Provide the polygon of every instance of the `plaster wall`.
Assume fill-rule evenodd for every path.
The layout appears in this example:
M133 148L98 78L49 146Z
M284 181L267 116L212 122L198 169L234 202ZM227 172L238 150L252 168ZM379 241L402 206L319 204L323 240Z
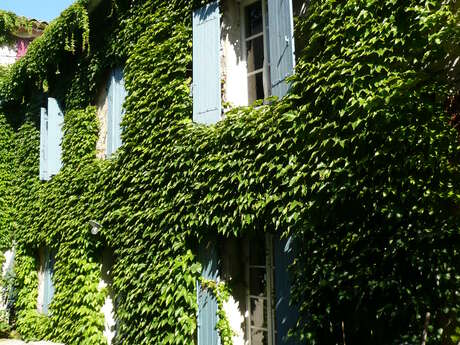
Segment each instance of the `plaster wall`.
M223 307L233 333L232 341L233 345L245 345L245 337L243 325L245 321L245 314L241 311L239 303L233 296L230 296L229 300L224 303Z
M103 333L109 345L112 344L113 339L116 333L116 322L114 314L114 305L111 290L112 281L110 272L113 265L113 257L112 253L109 249L105 249L102 253L102 263L101 278L99 282L99 290L106 289L107 291L107 296L101 310L104 316L104 329Z
M107 126L108 104L108 99L107 94L108 96L107 82L100 89L96 99L97 113L97 118L99 126L99 132L98 139L96 145L96 157L100 159L106 159L107 139Z
M43 249L41 248L39 251L39 268L37 274L38 272L38 288L37 307L37 311L40 313L44 312L43 311L44 292L45 282L45 276L44 272L45 262L45 254Z
M242 31L241 27L240 2L235 0L224 0L222 3L221 41L221 67L223 82L223 103L228 102L230 107L247 105L248 101L247 80L247 67L243 57Z
M15 253L14 249L15 248L7 250L4 254L3 253L5 260L2 266L2 277L5 278L7 274L11 272L14 268L14 259ZM7 300L2 298L0 302L0 310L5 311L7 310ZM3 296L1 297L5 297L7 296Z
M102 307L101 310L104 316L104 329L103 333L109 345L112 344L112 341L115 335L115 329L116 323L114 317L114 307L112 297L108 294ZM108 282L101 279L99 283L99 289L101 290L109 287Z
M6 66L5 65L13 64L16 60L17 52L15 47L4 45L5 46L0 46L0 65Z
M226 282L231 288L232 294L227 302L224 303L223 308L234 334L232 338L233 345L244 345L248 344L247 338L245 333L246 327L246 317L248 316L246 312L246 295L247 285L245 277L245 263L248 259L244 247L244 242L240 239L225 239L221 248L222 258L222 280Z
M15 253L14 248L8 250L4 253L5 261L3 264L2 269L2 276L5 277L6 273L13 269L13 265Z

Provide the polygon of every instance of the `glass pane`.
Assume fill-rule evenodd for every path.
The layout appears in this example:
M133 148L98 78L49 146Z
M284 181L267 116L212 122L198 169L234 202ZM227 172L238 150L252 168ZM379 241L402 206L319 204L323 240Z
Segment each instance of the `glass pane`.
M251 345L268 345L268 332L263 330L251 329Z
M248 72L254 71L263 67L264 60L264 56L263 35L256 38L246 42L246 46L247 66Z
M263 77L263 73L261 72L256 74L255 74L248 77L248 103L250 104L254 102L255 100L264 98Z
M246 37L249 37L263 31L263 21L261 1L257 1L257 2L245 7L246 32Z
M262 266L266 266L265 240L265 234L261 234L257 237L251 238L250 242L249 257L249 264L251 265Z
M261 328L267 328L267 303L265 299L257 298L251 298L250 302L251 306L251 315L250 313L251 326L255 326Z
M250 295L259 296L266 296L266 270L262 268L250 268L250 273L249 271L250 277Z

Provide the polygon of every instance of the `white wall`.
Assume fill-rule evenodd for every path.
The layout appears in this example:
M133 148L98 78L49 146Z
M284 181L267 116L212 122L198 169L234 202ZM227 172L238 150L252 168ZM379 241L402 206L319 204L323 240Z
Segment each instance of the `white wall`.
M38 289L37 306L37 310L40 314L41 313L43 312L44 292L45 279L44 274L45 260L45 256L44 249L40 247L39 252L39 269L37 273L38 273Z
M101 311L104 315L104 329L103 333L106 338L109 345L111 344L113 339L115 335L115 329L116 323L114 318L114 314L113 309L114 311L113 301L109 293L106 298L103 307L102 305ZM99 289L101 290L108 287L108 283L102 279L101 279L99 283Z
M7 65L12 64L16 61L16 57L17 51L16 53L16 48L12 46L8 46L4 45L5 46L0 46L0 65Z
M234 333L232 339L233 345L245 345L245 337L243 325L245 321L245 317L244 312L240 310L239 302L235 300L233 296L230 296L229 300L223 304L223 308L229 322L231 328Z
M103 333L106 338L109 345L111 344L116 332L116 322L114 312L114 307L113 300L111 294L111 283L112 285L111 272L110 274L113 264L113 255L110 249L107 248L102 251L102 263L101 276L99 284L99 289L101 290L105 288L108 292L104 304L101 309L101 311L104 315L104 331Z
M13 268L14 257L15 253L14 249L8 249L4 254L5 258L5 262L3 263L2 270L2 276L4 277L9 270Z
M5 258L5 262L3 263L2 270L2 277L5 278L6 274L10 271L14 269L14 259L15 253L14 248L8 250L3 254ZM5 311L7 310L7 302L2 299L0 301L0 310Z
M246 321L246 290L247 284L245 276L245 263L248 259L244 249L245 241L240 239L231 238L222 240L221 255L222 272L221 277L231 288L231 295L228 301L224 303L224 311L230 324L231 329L234 333L233 339L233 345L243 345L247 344L247 336L245 335Z

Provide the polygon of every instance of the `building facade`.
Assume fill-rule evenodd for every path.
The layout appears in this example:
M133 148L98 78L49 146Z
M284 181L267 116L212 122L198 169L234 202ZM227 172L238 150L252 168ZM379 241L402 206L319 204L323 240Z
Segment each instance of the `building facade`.
M0 229L15 245L16 327L26 339L48 339L67 344L120 344L273 345L353 343L389 344L418 338L425 324L419 320L427 310L443 310L457 303L452 294L458 281L452 274L438 274L432 262L445 260L448 273L457 266L458 252L441 241L454 240L455 219L446 208L433 215L439 200L456 206L455 171L449 160L457 139L442 118L441 98L450 90L442 73L425 72L450 53L448 45L438 44L435 38L455 43L454 16L449 4L439 4L439 8L412 6L398 2L356 2L273 0L168 1L80 0L63 12L0 81L0 130L5 139L0 146L0 196L9 211L0 215ZM438 345L455 335L455 322L444 324L446 316L433 315L433 325L446 332L432 332ZM442 279L445 294L432 300L429 292ZM426 272L435 275L414 285L412 278ZM425 42L432 55L413 47L414 42ZM433 170L419 168L422 161L439 162ZM414 216L423 204L432 208ZM393 49L394 43L410 49Z

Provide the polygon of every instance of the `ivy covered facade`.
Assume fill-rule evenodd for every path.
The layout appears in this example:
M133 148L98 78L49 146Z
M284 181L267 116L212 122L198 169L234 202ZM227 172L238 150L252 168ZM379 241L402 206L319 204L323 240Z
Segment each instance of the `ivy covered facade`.
M459 172L459 141L444 105L458 90L459 6L456 1L390 0L239 1L79 0L60 15L30 47L26 55L0 75L0 233L2 249L15 248L15 324L21 335L28 339L47 339L67 344L277 344L458 344L460 335ZM199 25L206 26L200 40Z

